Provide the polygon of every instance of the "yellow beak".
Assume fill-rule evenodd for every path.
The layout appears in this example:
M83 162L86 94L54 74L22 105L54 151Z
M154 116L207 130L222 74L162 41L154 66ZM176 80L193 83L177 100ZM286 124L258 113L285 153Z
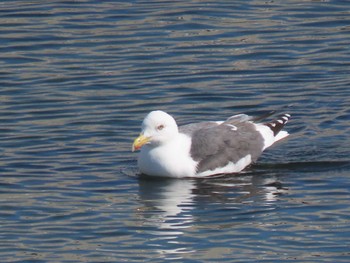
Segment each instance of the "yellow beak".
M140 134L140 136L135 139L133 144L132 147L132 152L133 152L140 149L143 145L147 144L150 140L150 137L147 137L142 134Z

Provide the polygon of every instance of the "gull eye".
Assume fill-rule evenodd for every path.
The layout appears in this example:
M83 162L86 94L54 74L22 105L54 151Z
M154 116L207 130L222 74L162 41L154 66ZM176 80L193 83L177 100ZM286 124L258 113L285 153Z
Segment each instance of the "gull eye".
M158 127L157 125L157 130L161 131L162 130L164 129L164 125L159 125Z

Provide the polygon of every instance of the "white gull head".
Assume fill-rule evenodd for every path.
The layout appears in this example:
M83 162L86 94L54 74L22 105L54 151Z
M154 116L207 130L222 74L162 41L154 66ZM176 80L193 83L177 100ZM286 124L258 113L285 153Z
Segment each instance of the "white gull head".
M157 110L158 111L153 111L148 114L145 118L142 124L142 130L141 134L145 136L150 138L149 144L154 145L158 145L167 142L173 138L178 134L178 127L173 117L163 111Z
M178 127L174 118L170 115L162 111L158 110L157 111L153 111L148 114L143 121L142 126L142 130L140 136L134 141L133 150L139 149L146 144L150 146L158 146L165 143L170 141L177 136L179 132Z
M191 138L184 134L180 133L176 122L172 116L162 111L157 110L149 113L145 118L142 124L142 130L140 136L135 139L132 150L141 150L138 159L138 165L142 173L147 175L171 177L191 177L195 176L196 166L197 162L193 160L190 156Z

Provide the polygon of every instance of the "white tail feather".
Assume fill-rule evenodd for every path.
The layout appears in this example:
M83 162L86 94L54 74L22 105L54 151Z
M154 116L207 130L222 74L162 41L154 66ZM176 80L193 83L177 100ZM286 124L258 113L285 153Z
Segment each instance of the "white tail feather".
M275 137L275 142L276 142L287 137L289 134L287 131L283 131L283 130L279 132Z

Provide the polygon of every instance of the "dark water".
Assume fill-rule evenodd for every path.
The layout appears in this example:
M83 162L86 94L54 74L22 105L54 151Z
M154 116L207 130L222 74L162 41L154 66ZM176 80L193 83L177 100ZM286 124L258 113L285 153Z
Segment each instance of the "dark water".
M348 1L92 1L4 1L0 3L0 119L1 162L0 215L0 254L1 262L350 262L350 130L349 126L350 114L350 5ZM282 109L292 114L293 118L288 127L291 137L265 153L258 163L242 174L195 180L151 180L137 177L136 155L130 152L132 140L138 134L141 121L147 112L154 109L161 109L172 113L180 123L205 120L219 120L241 112L257 114L265 110Z

